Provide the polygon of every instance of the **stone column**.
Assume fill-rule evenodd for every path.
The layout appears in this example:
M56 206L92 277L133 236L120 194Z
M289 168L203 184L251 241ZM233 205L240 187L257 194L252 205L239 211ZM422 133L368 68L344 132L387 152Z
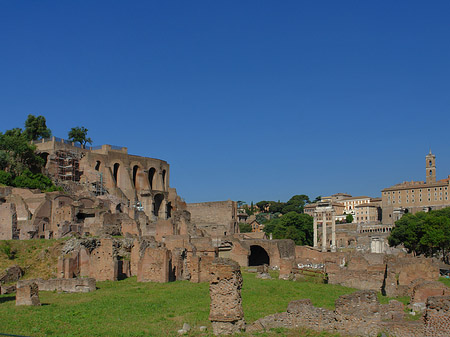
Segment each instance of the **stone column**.
M210 292L211 303L210 306L210 313L209 318L212 324L214 334L216 335L237 333L245 330L245 324L242 306L241 290L243 281L239 265L236 261L229 259L217 258L212 262L211 269Z
M318 235L317 230L317 221L318 213L316 212L314 212L313 223L314 236L313 239L313 245L316 249L318 245L318 241L317 239Z
M322 214L322 250L324 252L328 251L327 250L327 241L326 224L326 211L323 211Z
M331 250L332 252L336 252L336 237L335 220L335 212L334 208L331 212L332 224L332 241Z

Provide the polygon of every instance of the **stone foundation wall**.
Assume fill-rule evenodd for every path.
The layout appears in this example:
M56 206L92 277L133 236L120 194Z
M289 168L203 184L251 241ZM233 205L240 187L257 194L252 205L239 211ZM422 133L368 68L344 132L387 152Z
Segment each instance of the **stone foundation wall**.
M33 283L37 284L39 291L53 291L74 293L77 292L90 292L96 290L96 280L93 278L77 278L67 279L61 278L59 279L53 279L45 280L41 279L25 280L18 281L17 286L19 288L26 285Z
M377 299L377 293L374 291L360 291L352 294L341 296L336 302L336 307L335 311L314 307L309 299L299 300L290 302L286 312L268 316L258 320L248 327L247 332L254 332L278 327L291 328L304 327L318 331L326 330L333 332L337 332L344 335L367 336L376 336L382 332L386 332L392 335L399 337L422 336L423 326L421 322L405 322L403 319L404 313L402 304L396 301L392 301L386 305L381 305Z
M137 281L140 282L161 282L159 283L169 282L169 271L170 273L169 264L171 261L171 253L167 248L163 247L154 248L152 247L147 247L141 254L140 259L138 264Z

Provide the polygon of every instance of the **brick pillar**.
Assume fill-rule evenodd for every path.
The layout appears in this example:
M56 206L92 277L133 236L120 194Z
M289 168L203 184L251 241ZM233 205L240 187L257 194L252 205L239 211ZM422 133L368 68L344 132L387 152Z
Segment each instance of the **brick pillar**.
M289 279L292 269L294 265L294 260L292 259L286 259L282 258L281 260L280 258L280 266L279 279Z
M326 225L326 211L323 211L322 214L322 251L325 252L327 251L327 242Z
M242 276L240 270L239 264L231 259L217 258L213 261L211 268L210 295L211 301L209 318L212 324L214 334L216 335L237 333L245 329L244 313L242 307L241 289L243 282Z

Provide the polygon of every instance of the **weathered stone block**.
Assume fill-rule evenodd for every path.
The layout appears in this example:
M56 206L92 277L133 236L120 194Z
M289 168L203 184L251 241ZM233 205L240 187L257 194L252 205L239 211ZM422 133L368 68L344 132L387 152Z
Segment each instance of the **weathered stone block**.
M35 283L30 283L17 288L16 291L16 305L38 306L40 305L39 294L39 289L37 284Z

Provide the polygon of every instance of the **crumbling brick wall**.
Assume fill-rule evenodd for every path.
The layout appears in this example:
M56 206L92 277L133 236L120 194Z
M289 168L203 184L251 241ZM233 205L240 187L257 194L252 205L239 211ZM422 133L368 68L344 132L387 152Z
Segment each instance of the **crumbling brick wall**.
M435 297L429 297L426 304L426 309L425 313L423 317L424 323L424 337L440 337L449 336L450 332L450 296L437 296Z
M146 247L141 253L140 259L138 265L137 282L169 282L169 271L170 273L169 265L171 262L171 253L167 248L163 247Z

